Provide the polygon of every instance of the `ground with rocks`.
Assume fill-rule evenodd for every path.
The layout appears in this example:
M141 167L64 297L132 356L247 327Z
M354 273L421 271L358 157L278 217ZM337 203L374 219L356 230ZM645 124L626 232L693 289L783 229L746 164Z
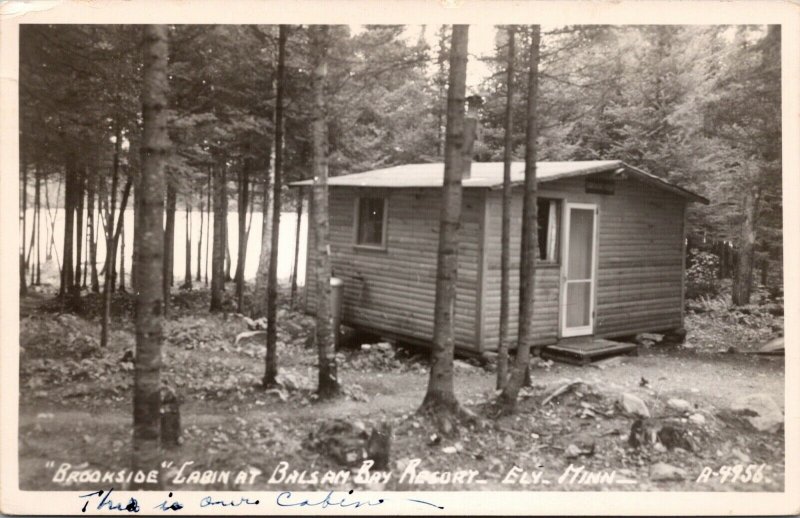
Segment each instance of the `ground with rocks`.
M456 396L478 418L442 434L430 419L417 415L427 381L427 354L381 341L343 349L338 357L343 394L333 401L315 401L316 351L307 344L313 320L291 309L282 294L279 333L280 387L265 392L259 387L265 350L259 321L232 314L210 314L205 310L206 294L200 290L176 296L175 311L165 329L164 378L180 397L180 444L165 451L172 480L193 470L243 470L255 475L249 485L210 479L184 480L181 489L339 489L362 488L396 490L570 490L781 491L784 483L784 357L721 352L726 349L653 345L641 348L639 357L616 357L583 367L538 360L531 365L532 386L523 389L517 414L494 420L488 411L495 396L493 368L468 359L456 360ZM109 349L98 350L99 320L90 303L82 314L63 313L49 299L23 300L20 364L20 480L22 489L94 488L92 484L78 482L67 487L53 480L58 468L68 462L73 469L117 470L129 464L133 329L125 298L120 295ZM356 478L366 458L373 459L392 475ZM325 472L350 473L322 482ZM702 313L689 320L702 326ZM689 326L689 339L698 334Z

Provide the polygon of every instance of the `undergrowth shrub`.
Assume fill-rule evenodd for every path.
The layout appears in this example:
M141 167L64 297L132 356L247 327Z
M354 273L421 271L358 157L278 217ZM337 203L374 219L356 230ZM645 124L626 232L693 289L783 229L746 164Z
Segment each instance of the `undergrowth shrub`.
M720 291L720 284L717 277L717 273L719 270L719 257L712 253L694 248L690 250L689 266L686 273L686 298L695 299L702 297L712 297L717 295Z

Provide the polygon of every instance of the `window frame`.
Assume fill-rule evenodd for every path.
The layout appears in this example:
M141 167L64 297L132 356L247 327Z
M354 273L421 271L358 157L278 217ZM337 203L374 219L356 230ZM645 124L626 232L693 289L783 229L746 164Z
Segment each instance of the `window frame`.
M542 266L557 266L561 264L561 260L562 254L561 250L563 219L563 212L565 204L563 198L544 196L537 196L537 247L536 264ZM550 203L556 202L556 210L548 209L551 214L555 214L556 221L555 224L556 226L554 234L555 244L551 245L554 250L554 255L553 259L541 259L539 255L539 248L538 237L539 233L538 224L538 210L542 201L546 201ZM546 227L543 231L547 232ZM547 246L547 242L544 244Z
M359 194L354 198L353 234L352 245L354 248L368 250L385 251L387 247L388 211L389 199L388 194L382 193L371 193L369 194ZM381 244L362 243L358 243L360 226L361 225L360 216L361 201L368 198L383 199L383 211L381 237Z

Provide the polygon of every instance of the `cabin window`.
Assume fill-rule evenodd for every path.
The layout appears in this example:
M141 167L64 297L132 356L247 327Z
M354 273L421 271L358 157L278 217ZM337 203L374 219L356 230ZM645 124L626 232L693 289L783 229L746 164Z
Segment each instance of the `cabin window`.
M557 246L559 231L559 200L544 198L537 198L537 226L538 248L538 261L546 263L556 263L558 260L558 246Z
M383 197L359 197L356 201L356 218L355 241L356 245L368 247L377 247L381 248L385 247L386 220L387 214L387 198Z

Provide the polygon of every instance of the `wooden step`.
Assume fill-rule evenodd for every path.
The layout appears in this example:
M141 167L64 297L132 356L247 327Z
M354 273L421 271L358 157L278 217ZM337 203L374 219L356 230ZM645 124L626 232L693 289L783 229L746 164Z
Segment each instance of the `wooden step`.
M595 361L618 355L638 355L638 344L632 343L616 342L600 338L565 339L554 345L543 347L541 351L542 358L578 365L585 365Z

